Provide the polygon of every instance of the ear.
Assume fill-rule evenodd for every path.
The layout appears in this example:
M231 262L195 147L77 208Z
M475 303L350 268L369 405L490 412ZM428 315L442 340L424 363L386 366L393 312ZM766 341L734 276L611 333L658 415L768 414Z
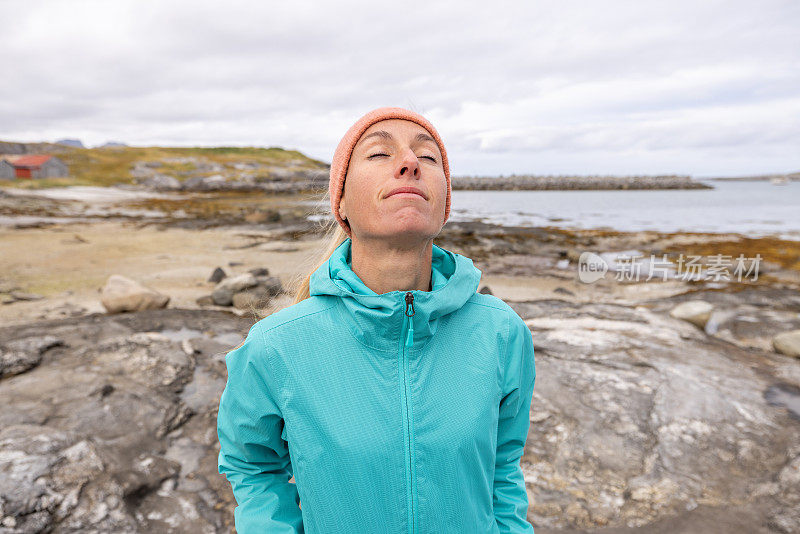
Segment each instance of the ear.
M338 209L340 217L343 219L347 219L345 206L344 199L343 197L340 201L339 205L339 209Z

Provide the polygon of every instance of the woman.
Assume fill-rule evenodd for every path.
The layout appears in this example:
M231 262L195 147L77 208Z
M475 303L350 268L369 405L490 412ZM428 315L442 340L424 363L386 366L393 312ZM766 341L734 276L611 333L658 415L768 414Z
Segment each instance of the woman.
M309 275L294 304L255 323L242 345L227 354L228 380L218 408L219 470L230 481L238 505L233 513L239 534L257 533L534 533L526 517L528 500L520 462L528 432L530 404L536 375L531 331L512 308L496 297L477 292L481 274L470 259L432 244L449 217L451 188L446 149L432 124L414 111L388 107L369 111L348 130L336 149L330 173L330 204L339 231L332 236L327 259Z

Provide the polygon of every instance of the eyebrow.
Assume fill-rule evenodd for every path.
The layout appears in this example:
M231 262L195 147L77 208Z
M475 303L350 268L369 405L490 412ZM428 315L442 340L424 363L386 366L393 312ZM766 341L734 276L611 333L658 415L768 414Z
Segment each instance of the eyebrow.
M379 137L385 140L394 140L393 136L387 131L380 130L371 133L362 138L361 143L372 137ZM414 139L415 142L423 142L428 141L432 142L436 145L436 140L429 135L425 133L418 133Z

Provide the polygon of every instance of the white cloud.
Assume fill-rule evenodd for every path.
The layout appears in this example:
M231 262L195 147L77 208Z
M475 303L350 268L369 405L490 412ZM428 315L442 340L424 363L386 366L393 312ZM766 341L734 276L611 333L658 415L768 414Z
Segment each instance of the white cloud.
M232 2L7 2L0 4L0 18L15 24L4 24L5 77L0 78L0 139L29 141L76 137L91 145L114 139L134 144L281 145L328 161L341 135L358 116L379 105L400 105L426 114L444 137L454 174L567 173L638 173L743 174L800 170L800 4L792 1L683 2L612 1L599 3L561 1L413 3Z

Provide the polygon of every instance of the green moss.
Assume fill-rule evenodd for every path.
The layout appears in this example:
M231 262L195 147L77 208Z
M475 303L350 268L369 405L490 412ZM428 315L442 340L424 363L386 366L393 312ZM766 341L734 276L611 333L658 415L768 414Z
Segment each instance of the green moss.
M33 189L79 185L108 186L118 183L134 183L131 171L138 162L160 162L163 166L155 170L160 173L171 175L179 179L183 178L182 174L192 172L196 169L193 163L170 162L170 158L193 157L200 158L203 162L220 164L224 166L245 161L270 166L289 166L295 169L319 169L327 166L324 162L310 158L295 150L287 150L277 147L262 148L258 147L122 147L85 149L66 147L60 148L56 155L69 167L70 177L27 180L20 179L9 181L14 187Z

